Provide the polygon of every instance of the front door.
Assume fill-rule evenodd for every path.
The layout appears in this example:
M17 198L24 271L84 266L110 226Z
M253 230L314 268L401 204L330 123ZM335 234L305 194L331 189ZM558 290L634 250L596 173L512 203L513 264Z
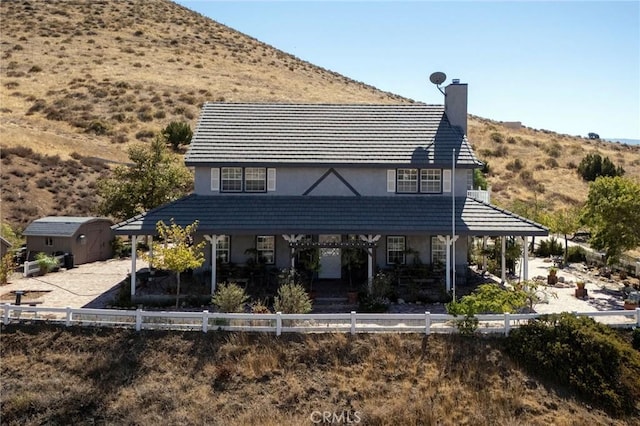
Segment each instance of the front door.
M319 279L340 279L341 277L342 264L341 259L341 248L319 248L320 262L320 269L318 275ZM337 243L341 241L341 235L319 235L319 243Z

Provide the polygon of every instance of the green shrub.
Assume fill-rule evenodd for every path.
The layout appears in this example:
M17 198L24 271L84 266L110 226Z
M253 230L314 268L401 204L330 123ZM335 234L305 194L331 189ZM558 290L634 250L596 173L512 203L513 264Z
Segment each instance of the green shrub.
M587 317L576 317L570 314L564 313L541 317L511 331L507 341L507 349L511 356L531 371L563 385L571 387L584 397L613 413L637 413L640 408L640 355L612 329Z
M12 253L6 253L0 260L0 285L7 284L10 275L13 271L15 267L14 259Z
M239 286L235 283L223 283L218 286L215 294L212 298L212 303L218 308L220 312L233 313L243 312L245 303L247 302L249 298L246 294L244 289Z
M191 129L188 123L182 122L178 122L172 121L163 129L161 133L172 146L176 151L180 145L186 145L190 143L193 134Z
M562 243L552 236L549 240L541 240L539 245L535 252L536 256L543 257L555 256L559 256L564 254L564 250L562 246Z
M585 181L595 181L596 178L600 176L611 176L609 177L623 176L625 172L621 166L616 167L607 156L603 159L598 153L590 153L584 157L578 166L577 171Z
M639 351L640 351L640 328L635 328L632 333L632 344L633 348Z
M59 263L56 257L48 255L43 252L39 252L41 253L37 253L35 260L39 267L40 267L40 271L43 275L47 273L52 271L58 267L59 267Z
M586 260L586 252L582 247L578 246L572 246L568 248L567 257L567 261L573 263L585 262Z
M291 282L280 286L274 300L274 308L276 312L289 313L297 313L302 314L310 312L312 309L312 303L304 287L299 284Z

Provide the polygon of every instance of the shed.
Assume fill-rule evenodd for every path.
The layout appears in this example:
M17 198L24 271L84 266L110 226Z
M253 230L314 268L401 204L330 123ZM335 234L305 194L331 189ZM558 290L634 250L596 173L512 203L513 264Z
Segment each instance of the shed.
M76 265L109 259L113 256L112 241L113 237L111 229L113 223L110 219L97 217L48 216L35 220L24 230L23 234L26 238L27 248L30 258L40 251L49 254L53 254L59 252L73 254L73 263Z
M2 237L0 237L0 258L4 257L6 253L8 253L12 245L9 241Z

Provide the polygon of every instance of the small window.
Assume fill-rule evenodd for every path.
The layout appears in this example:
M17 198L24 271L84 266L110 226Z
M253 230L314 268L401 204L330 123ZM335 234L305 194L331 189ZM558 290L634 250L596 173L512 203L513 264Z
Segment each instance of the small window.
M217 260L221 263L227 264L230 260L230 237L227 235L222 235L218 237L216 249L217 256Z
M441 169L422 169L421 172L420 184L421 188L421 192L426 193L441 193Z
M431 238L431 258L432 264L440 263L443 264L446 262L446 243L440 240L436 235Z
M387 236L387 264L405 264L405 236Z
M275 264L275 236L257 236L256 247L257 251L258 261L262 262L266 264Z
M245 168L245 192L266 192L266 168Z
M53 238L51 237L45 237L45 246L53 246Z
M228 167L226 168L222 168L221 190L225 192L242 192L242 167Z
M474 169L468 169L467 172L467 189L470 190L474 190Z
M402 193L416 193L418 190L418 169L397 169L397 192Z

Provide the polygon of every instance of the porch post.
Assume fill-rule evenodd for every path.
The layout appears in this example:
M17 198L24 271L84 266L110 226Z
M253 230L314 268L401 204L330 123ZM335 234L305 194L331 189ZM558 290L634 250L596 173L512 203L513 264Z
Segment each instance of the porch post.
M137 257L136 248L137 244L135 235L132 235L131 240L131 251L132 265L131 270L132 268L131 275L131 296L135 296L136 282L136 255Z
M290 253L291 261L291 271L292 275L295 270L295 247L293 247L293 244L300 241L303 238L304 234L297 234L299 235L294 234L286 235L288 234L283 234L282 236L284 240L288 242L290 246L291 254Z
M369 294L372 290L373 278L373 246L381 237L381 235L374 235L371 234L367 235L360 235L359 238L363 241L368 243L371 245L367 248L368 260L368 269L367 267L368 273L367 283Z
M482 249L482 268L483 272L486 272L487 270L487 259L486 252L487 240L487 236L483 236Z
M501 278L502 284L506 283L506 236L502 236L501 239Z
M217 283L217 249L218 235L204 235L205 239L210 242L211 246L211 292L212 296L215 292Z
M523 272L522 276L524 281L528 281L528 236L524 236L523 239Z
M450 271L451 265L451 238L449 235L443 236L438 234L438 239L442 242L444 242L446 247L445 255L446 287L447 292L451 291L452 286L451 285L451 269Z

